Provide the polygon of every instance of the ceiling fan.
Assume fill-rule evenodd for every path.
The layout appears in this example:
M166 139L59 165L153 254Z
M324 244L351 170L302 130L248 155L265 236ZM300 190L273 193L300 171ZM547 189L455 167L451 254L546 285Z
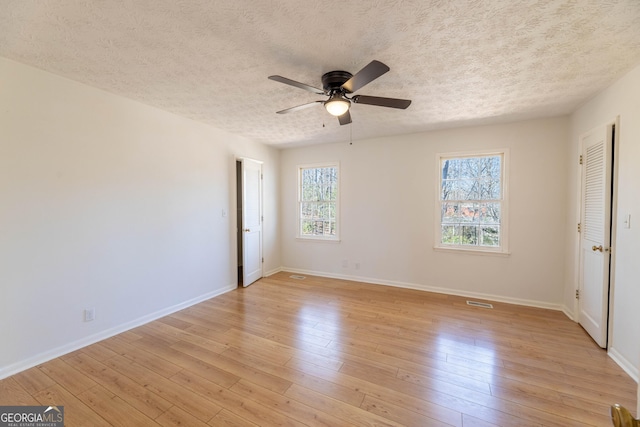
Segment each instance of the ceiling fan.
M349 96L390 70L388 66L376 60L374 60L354 75L345 71L332 71L325 73L322 77L323 90L277 75L268 76L269 79L305 90L315 94L329 96L326 101L316 101L282 110L276 114L284 114L304 109L321 103L331 115L338 117L340 125L345 125L352 122L349 110L352 102L363 104L401 109L405 109L411 104L411 100L360 95Z

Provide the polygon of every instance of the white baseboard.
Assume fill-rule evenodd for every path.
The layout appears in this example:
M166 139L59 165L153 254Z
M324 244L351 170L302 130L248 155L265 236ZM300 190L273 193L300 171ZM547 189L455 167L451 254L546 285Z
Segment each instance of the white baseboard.
M0 380L53 359L124 332L199 303L214 297L236 289L237 285L230 285L229 287L214 291L163 309L118 326L91 335L37 355L10 365L0 368Z
M301 269L282 267L278 271L286 271L298 274L302 274L362 282L424 291L458 296L476 298L512 304L548 309L565 312L564 307L560 304L554 304L546 302L516 298L506 297L497 295L446 288L431 286L420 284L378 279L369 277L363 277L350 275L346 275Z
M631 363L614 348L610 347L607 353L623 370L637 382L640 382L640 377L638 368Z
M573 314L573 312L569 310L569 309L566 305L562 305L561 311L570 319L575 322L577 321Z
M264 273L263 277L268 277L275 274L280 272L284 270L283 269L282 267L279 267L277 268Z

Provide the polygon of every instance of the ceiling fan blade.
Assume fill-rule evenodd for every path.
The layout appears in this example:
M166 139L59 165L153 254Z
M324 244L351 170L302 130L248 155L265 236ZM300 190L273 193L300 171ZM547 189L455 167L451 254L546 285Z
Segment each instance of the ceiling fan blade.
M318 104L322 104L325 102L323 101L315 101L313 102L304 104L278 111L277 110L277 114L284 114L297 111L311 107Z
M352 122L349 110L343 114L344 115L338 116L338 118L340 125L346 125L352 123Z
M400 109L404 109L408 108L411 103L411 100L407 100L394 98L377 97L373 96L357 95L352 98L353 103L365 104L370 105L387 107Z
M278 75L273 75L268 77L269 79L292 86L314 93L319 95L323 95L325 94L323 90L292 80Z
M358 90L390 70L388 66L376 60L372 60L369 64L359 71L340 87L352 93Z

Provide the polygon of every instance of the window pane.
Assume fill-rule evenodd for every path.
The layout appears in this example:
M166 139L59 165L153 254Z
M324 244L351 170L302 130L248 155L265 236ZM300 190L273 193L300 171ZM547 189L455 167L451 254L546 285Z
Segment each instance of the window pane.
M491 227L481 227L481 231L482 239L481 245L486 246L500 246L500 239L499 232L500 228L497 226L493 226Z
M312 186L313 182L311 172L312 171L303 169L301 172L301 200L305 201L309 200L313 200L313 190Z
M501 175L501 156L491 156L489 157L482 157L478 158L478 172L477 176L480 177L499 178Z
M300 231L301 235L313 235L314 233L314 221L310 220L302 220L301 223L301 229Z
M499 178L494 179L490 178L488 179L484 179L479 181L479 200L499 200L501 197L501 186Z
M441 187L441 200L455 200L454 194L453 194L455 190L455 180L442 180Z
M464 203L459 205L460 207L460 216L461 222L469 223L470 222L477 222L478 216L478 205L473 203Z
M444 226L443 224L442 229L442 244L460 244L460 231L458 225L450 225Z
M488 156L441 158L440 204L441 244L467 246L500 246L500 229L503 194L502 193L502 155L496 155Z
M300 217L305 219L309 218L313 218L317 217L316 203L310 203L306 202L301 204Z
M327 210L328 211L327 218L332 219L335 223L336 217L336 203L334 202L330 203L328 203Z
M325 168L306 168L301 170L301 201L318 201L329 200L333 201L337 199L337 168L333 167Z
M442 223L455 223L459 222L458 208L457 204L453 203L442 203L442 208L441 212L442 216L441 219Z
M477 233L478 227L474 226L461 226L462 231L461 240L462 244L469 245L478 245Z
M334 166L321 167L300 168L300 185L299 218L300 228L299 232L301 236L308 236L331 237L336 236L337 224L338 176L338 169Z
M335 222L331 221L325 221L323 224L323 234L326 236L334 236L336 233Z
M445 180L450 179L454 179L459 177L459 167L455 159L448 159L443 161L442 162L442 179Z
M335 235L335 223L331 223L327 221L315 220L316 219L302 220L300 233L304 236L314 236Z
M458 200L479 200L479 187L480 185L478 180L474 179L464 179L459 181L459 195Z
M328 205L327 203L319 203L317 207L317 218L320 219L324 219L328 218L330 214L329 210Z
M335 191L337 187L335 186L337 177L336 172L336 168L318 168L319 176L318 180L320 184L320 200L326 201L335 200L336 194L337 192Z
M501 215L500 210L500 203L485 203L480 205L479 210L479 222L487 224L500 224L501 220L500 221Z

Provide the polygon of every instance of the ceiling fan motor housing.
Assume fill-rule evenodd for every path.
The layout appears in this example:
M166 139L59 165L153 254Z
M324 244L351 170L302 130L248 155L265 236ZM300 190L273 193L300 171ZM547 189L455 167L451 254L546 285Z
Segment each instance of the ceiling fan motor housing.
M337 91L341 91L347 93L351 93L351 92L341 87L345 82L352 78L352 74L345 71L331 71L326 73L322 76L322 80L323 88L325 92L330 93Z

